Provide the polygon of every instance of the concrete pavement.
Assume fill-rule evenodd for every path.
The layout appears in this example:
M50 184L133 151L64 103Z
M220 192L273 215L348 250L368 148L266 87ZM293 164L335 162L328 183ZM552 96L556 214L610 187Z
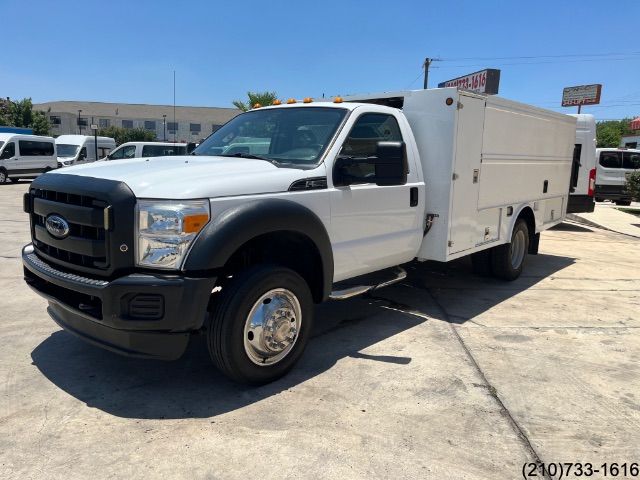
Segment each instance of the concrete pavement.
M631 206L625 207L620 207L612 203L598 202L595 207L594 212L586 213L572 214L567 217L571 220L587 225L595 227L602 228L616 232L640 238L640 202L633 202ZM625 209L629 211L637 211L639 214L632 214L620 210Z
M522 479L522 462L640 462L640 260L637 253L640 239L570 224L542 234L541 255L528 257L524 276L512 283L472 275L468 262L411 264L407 282L377 291L372 297L325 304L317 308L316 332L300 364L284 379L260 388L241 387L227 381L211 367L202 338L195 338L184 358L170 363L127 359L92 347L61 331L47 316L44 301L28 290L21 280L20 247L28 241L28 225L21 211L21 195L29 184L0 185L0 289L3 301L0 320L0 478L207 478L214 479L353 478Z

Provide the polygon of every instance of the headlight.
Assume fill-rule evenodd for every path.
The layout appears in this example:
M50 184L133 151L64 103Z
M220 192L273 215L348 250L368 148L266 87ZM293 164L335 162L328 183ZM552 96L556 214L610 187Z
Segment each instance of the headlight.
M193 241L202 228L208 223L210 217L209 200L182 201L162 200L140 200L137 204L137 238L136 261L137 265L145 267L174 270L179 269Z

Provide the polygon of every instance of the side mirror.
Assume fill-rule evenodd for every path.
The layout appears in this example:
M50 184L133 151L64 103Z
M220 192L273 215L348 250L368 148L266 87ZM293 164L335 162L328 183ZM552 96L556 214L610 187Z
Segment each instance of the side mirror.
M406 148L404 142L379 141L376 146L376 156L362 157L341 156L337 158L334 164L333 182L335 186L346 186L354 184L374 183L379 186L402 185L406 183L407 175Z

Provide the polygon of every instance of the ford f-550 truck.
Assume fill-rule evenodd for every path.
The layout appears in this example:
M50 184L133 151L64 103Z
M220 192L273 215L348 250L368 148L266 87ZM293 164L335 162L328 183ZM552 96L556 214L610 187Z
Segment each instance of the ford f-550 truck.
M537 253L540 232L562 221L566 213L576 126L575 118L499 98L444 88L337 99L333 102L294 101L255 109L235 117L185 157L144 158L77 166L45 174L32 183L23 201L30 218L32 242L23 249L24 278L30 287L48 300L48 313L60 326L94 344L122 354L151 358L176 359L183 353L193 332L205 332L212 361L226 375L240 382L265 383L282 376L300 358L311 333L315 303L356 295L405 278L401 265L414 260L447 261L472 254L475 268L508 280L516 279L522 270L527 253Z

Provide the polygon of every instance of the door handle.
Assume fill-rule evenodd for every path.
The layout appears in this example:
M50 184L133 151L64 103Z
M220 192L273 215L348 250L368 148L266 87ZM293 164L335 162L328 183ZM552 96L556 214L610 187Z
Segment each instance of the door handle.
M418 196L419 192L417 187L411 187L410 190L410 207L415 207L418 205L418 201L419 197Z

